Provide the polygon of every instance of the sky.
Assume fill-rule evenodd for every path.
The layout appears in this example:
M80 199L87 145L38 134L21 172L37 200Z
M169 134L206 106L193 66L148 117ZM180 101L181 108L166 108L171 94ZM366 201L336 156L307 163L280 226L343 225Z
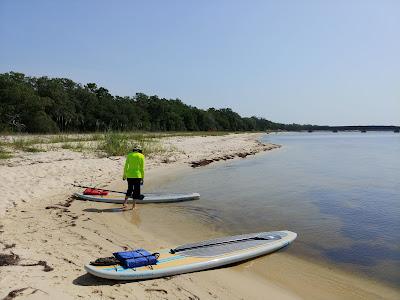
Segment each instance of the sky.
M231 0L160 0L134 1L72 0L62 1L0 0L0 73L15 71L31 76L66 77L83 84L93 82L108 89L113 95L132 96L138 92L168 98L180 98L184 103L204 109L229 107L243 116L262 117L276 122L327 125L400 125L400 0L338 0L332 1L312 0L260 0L239 1Z

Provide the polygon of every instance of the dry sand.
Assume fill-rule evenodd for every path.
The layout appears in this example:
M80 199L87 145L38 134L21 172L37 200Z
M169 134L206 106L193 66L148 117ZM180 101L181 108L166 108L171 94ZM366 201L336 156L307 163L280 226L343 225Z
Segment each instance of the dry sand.
M2 161L0 167L0 255L0 263L6 258L14 261L15 265L0 266L0 299L14 296L27 299L191 299L399 299L398 291L377 283L319 265L313 264L280 252L261 258L264 267L260 270L253 261L233 267L140 282L117 282L96 278L85 273L83 265L94 258L105 256L124 247L142 247L152 249L172 247L183 238L193 238L220 234L198 230L197 223L182 216L179 221L188 223L187 229L180 239L145 226L141 221L152 211L159 214L160 225L167 227L169 223L163 223L163 213L158 209L143 205L132 211L109 213L116 205L69 200L69 196L77 190L69 184L74 182L120 188L124 185L121 180L124 157L99 158L89 153L78 153L67 150L59 149L42 153L18 153L14 158ZM146 160L146 188L154 190L161 181L169 180L191 171L189 162L246 152L258 152L279 147L275 145L262 145L257 140L261 134L236 134L225 136L189 137L175 137L162 139L165 146L173 146L174 152L167 156L160 155Z

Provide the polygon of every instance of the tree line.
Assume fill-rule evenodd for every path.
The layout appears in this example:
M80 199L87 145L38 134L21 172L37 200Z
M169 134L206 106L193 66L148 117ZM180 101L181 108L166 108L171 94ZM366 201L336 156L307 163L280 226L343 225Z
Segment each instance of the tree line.
M180 99L167 99L138 93L131 97L112 96L105 87L98 87L94 82L83 85L66 78L30 77L18 72L0 73L0 132L21 132L44 133L69 132L88 132L112 130L117 131L131 131L135 130L148 131L247 131L284 130L312 130L325 129L320 126L276 123L259 117L243 117L229 108L216 109L212 108L205 110L184 104Z

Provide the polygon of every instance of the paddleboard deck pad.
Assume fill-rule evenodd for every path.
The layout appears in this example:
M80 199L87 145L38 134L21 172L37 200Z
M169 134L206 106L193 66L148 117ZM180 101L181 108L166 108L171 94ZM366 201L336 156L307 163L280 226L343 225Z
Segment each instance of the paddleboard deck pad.
M96 266L88 264L85 267L86 271L91 274L98 277L117 280L140 280L163 277L204 270L223 266L243 261L270 253L286 246L296 239L297 234L290 231L275 231L271 232L264 232L232 236L183 245L170 250L166 249L157 251L160 255L156 265L133 268L125 268L118 264L109 266Z
M136 200L136 203L142 203L140 204L151 203L159 203L178 202L196 200L200 198L200 194L196 193L190 193L186 194L182 193L144 193L144 198L140 200ZM79 199L100 202L113 203L117 203L121 204L124 203L125 195L112 195L112 194L101 196L103 195L86 195L82 193L74 193L74 196ZM130 203L134 200L128 198L128 203Z

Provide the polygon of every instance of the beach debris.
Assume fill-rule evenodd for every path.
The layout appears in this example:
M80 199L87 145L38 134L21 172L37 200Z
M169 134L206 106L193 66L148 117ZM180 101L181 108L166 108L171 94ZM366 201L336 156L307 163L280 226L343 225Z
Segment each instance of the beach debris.
M15 247L17 245L14 243L12 244L4 244L4 246L3 250L5 250L10 249Z
M60 209L64 212L70 212L69 210L63 207L55 206L46 206L45 209Z
M49 294L48 293L40 289L35 288L31 287L27 287L23 288L17 289L10 291L7 296L2 299L3 300L10 300L15 298L18 296L24 296L23 293L24 291L29 289L32 290L29 294L26 294L26 296L32 295L39 291L40 291L45 294Z
M246 158L249 155L253 155L257 153L255 151L251 151L249 152L241 152L231 155L223 155L225 156L218 157L211 159L203 159L198 161L194 161L190 162L192 168L196 168L198 167L205 166L214 162L216 162L222 160L226 161L227 160L233 159L236 157L242 158Z
M164 289L162 289L148 288L144 290L147 292L160 292L166 294L168 294L168 291Z
M55 269L48 265L46 261L38 261L37 263L27 264L20 264L20 260L21 260L20 256L12 252L9 254L0 253L0 266L44 266L43 270L44 272L48 272L53 270Z
M182 287L179 287L178 285L177 290L181 292L182 291L184 291L189 294L188 297L191 300L200 300L200 298L196 295L194 294L190 291Z
M101 297L103 296L103 292L101 290L97 289L96 289L92 291L92 294L99 294L100 298Z
M20 257L16 254L12 252L10 253L12 254L6 254L0 253L0 266L7 266L18 265L19 261L20 261Z
M70 264L76 265L77 266L77 264L76 264L72 261L70 259L64 258L63 259L64 261Z
M44 272L49 272L54 270L54 268L48 265L46 261L43 261L41 260L36 263L28 264L19 264L19 266L41 266L45 267L43 269Z
M30 287L26 287L24 288L17 289L10 291L12 292L9 292L7 296L2 299L4 300L10 300L15 298L21 294L23 294L21 293Z
M194 168L207 165L213 162L213 160L203 159L204 160L194 161L190 163L192 168Z
M58 203L58 205L65 207L70 207L72 203L75 199L73 197L69 197L64 203Z
M208 164L222 160L226 161L227 160L233 159L237 157L241 158L245 158L250 155L254 155L259 152L271 150L276 148L280 148L282 146L275 144L264 144L258 141L257 140L257 145L259 148L251 150L252 151L243 152L239 152L232 154L228 154L210 159L202 159L197 161L193 161L189 163L193 169L194 168L195 168L208 165Z

